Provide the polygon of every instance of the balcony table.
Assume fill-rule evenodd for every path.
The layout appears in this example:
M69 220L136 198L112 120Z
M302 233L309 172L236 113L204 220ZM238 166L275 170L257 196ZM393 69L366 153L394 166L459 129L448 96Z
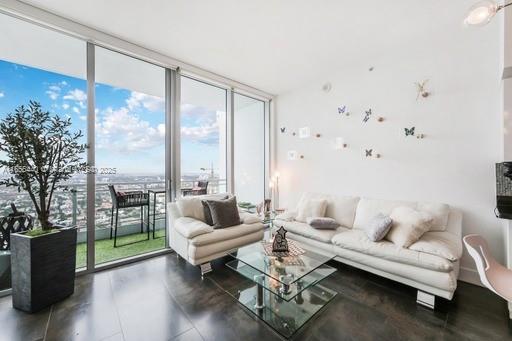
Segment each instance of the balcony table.
M155 235L156 217L157 216L156 211L156 199L157 195L161 194L165 195L166 191L165 189L150 189L149 188L148 193L150 200L150 207L151 205L151 197L153 197L153 206L152 219L152 223L150 218L147 224L152 225L153 229L152 233L153 237L153 239L155 239ZM161 213L157 215L162 215ZM166 213L164 213L164 218ZM166 211L166 206L165 209Z

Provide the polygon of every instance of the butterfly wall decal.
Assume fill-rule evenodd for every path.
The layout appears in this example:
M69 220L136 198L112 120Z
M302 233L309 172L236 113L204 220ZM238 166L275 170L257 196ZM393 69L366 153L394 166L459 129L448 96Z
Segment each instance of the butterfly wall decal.
M343 114L347 116L351 115L350 114L347 109L346 105L345 105L341 107L338 107L338 114Z
M372 157L372 155L373 149L365 149L366 155L366 157Z
M280 129L281 133L285 133L286 129L286 127L281 127Z
M411 127L410 129L406 128L404 128L405 136L414 136L415 132L415 127Z
M369 121L371 114L372 116L372 110L370 107L370 109L365 111L365 118L364 116L363 121L364 123L368 122L368 119Z

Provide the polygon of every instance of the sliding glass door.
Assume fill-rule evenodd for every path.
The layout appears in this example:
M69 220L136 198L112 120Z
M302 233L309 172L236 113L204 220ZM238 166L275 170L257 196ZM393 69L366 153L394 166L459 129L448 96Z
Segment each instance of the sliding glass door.
M95 133L96 184L95 199L96 214L95 239L95 256L96 264L101 264L165 248L165 149L165 69L143 61L102 48L95 47L95 102L96 106Z
M265 128L265 102L238 93L234 93L234 112L233 116L234 124L234 157L233 161L234 167L234 186L238 201L256 205L262 202L265 198L266 149Z
M219 193L227 191L226 171L226 152L227 140L226 127L227 93L225 89L187 77L181 76L181 103L180 122L181 132L180 141L181 149L180 154L181 172L180 191L179 195L184 196Z

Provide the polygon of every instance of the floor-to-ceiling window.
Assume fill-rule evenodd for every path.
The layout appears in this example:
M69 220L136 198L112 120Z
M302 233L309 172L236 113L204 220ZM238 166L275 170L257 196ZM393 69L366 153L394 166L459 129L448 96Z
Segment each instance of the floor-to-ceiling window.
M166 89L165 68L94 45L94 60L87 65L87 43L83 40L4 15L0 15L0 121L20 106L34 101L51 114L70 120L72 133L81 132L80 143L87 143L88 131L95 139L81 157L85 162L92 153L95 160L95 169L76 171L70 179L56 188L51 207L52 222L78 227L77 268L85 268L91 255L95 254L95 264L102 264L166 248L165 203L165 182L173 180L179 182L178 197L228 191L228 183L235 183L236 193L242 201L259 202L264 198L263 186L265 174L265 134L258 133L265 128L265 110L260 101L228 91L225 87L198 80L190 76L171 76L176 81L180 102L179 119L176 127L181 133L173 139L179 146L177 165L179 178L165 179L165 155L174 149L165 145L166 117L172 123L171 109L166 112L165 99L172 103L170 88ZM11 202L20 210L35 216L35 209L27 193L18 192L16 187L0 186L0 214L3 218L11 212ZM0 250L0 290L9 287L10 261L9 250ZM95 70L89 81L94 83L95 96L87 97L87 66ZM234 136L227 131L228 109L233 111ZM95 171L95 189L87 188L88 177L85 173ZM234 160L228 160L227 145L234 143ZM234 173L228 182L227 166L234 163ZM94 214L95 222L87 221L87 211ZM10 175L1 169L0 180ZM88 111L88 103L94 104L95 110ZM227 106L233 96L233 108ZM6 154L0 152L0 158L7 158Z
M165 247L165 160L165 69L137 59L102 48L95 47L95 99L96 111L95 128L96 190L95 197L96 213L95 254L96 264L103 263L157 250Z
M31 106L40 106L40 111L49 112L50 117L58 117L71 123L69 130L72 134L81 133L78 143L86 144L86 83L85 42L5 15L0 15L0 79L0 120L4 120L22 106L32 115ZM87 237L86 230L86 208L85 174L77 170L68 181L57 183L51 202L50 217L52 222L68 226L76 226L78 230L78 243L85 242ZM17 187L0 185L0 216L5 217L12 212L11 204L15 205L18 211L23 211L36 218L36 208L27 191L23 190L19 191ZM0 290L10 287L10 252L8 244L2 243L0 251ZM86 247L80 247L78 255L77 268L83 267L85 263L81 261L87 252ZM8 169L0 169L0 179L4 180L15 175L13 171ZM10 156L5 152L0 152L0 158L7 160ZM84 152L81 157L85 162L86 156ZM35 218L35 227L39 225Z
M184 196L225 192L227 188L226 173L226 156L227 136L226 131L227 91L216 86L187 77L181 77L181 105L180 116L181 134L180 139L181 149L180 153L181 173L181 185L180 194Z
M265 175L266 165L265 120L265 102L260 100L236 93L234 93L234 112L233 116L234 126L234 139L233 143L234 153L234 185L235 193L239 202L247 202L256 205L262 202L265 197Z

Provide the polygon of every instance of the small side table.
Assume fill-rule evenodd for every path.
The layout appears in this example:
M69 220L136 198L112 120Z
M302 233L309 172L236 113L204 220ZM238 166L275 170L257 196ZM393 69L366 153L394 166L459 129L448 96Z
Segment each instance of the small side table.
M157 195L161 194L165 195L166 191L165 189L150 189L148 190L149 200L149 207L151 207L151 197L153 198L152 223L151 221L151 217L149 217L149 212L148 215L148 224L152 226L153 230L152 231L153 239L155 239L155 235L156 217L157 216L156 211L156 199ZM166 212L163 215L166 216ZM166 207L165 206L165 211L166 211ZM158 214L161 215L163 214Z

